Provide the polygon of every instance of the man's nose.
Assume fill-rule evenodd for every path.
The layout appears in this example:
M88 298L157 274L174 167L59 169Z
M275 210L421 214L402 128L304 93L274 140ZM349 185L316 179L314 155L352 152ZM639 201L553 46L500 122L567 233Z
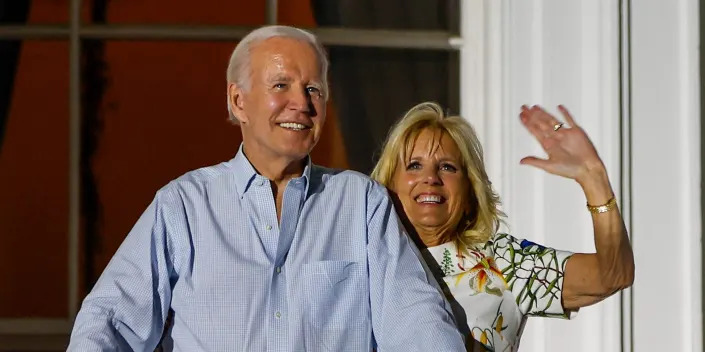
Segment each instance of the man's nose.
M298 89L294 89L291 91L290 104L291 109L300 111L306 113L311 112L311 100L310 96L305 87L302 87Z

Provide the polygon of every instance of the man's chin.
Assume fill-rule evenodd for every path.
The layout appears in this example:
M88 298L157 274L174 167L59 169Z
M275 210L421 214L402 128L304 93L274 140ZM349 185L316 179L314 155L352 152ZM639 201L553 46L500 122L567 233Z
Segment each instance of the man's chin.
M291 161L292 162L300 161L304 159L310 154L310 150L307 148L303 148L305 149L289 150L283 151L280 155L285 158Z
M282 154L289 156L293 160L303 159L309 155L314 148L315 144L313 143L298 143L293 145L283 145L281 149Z

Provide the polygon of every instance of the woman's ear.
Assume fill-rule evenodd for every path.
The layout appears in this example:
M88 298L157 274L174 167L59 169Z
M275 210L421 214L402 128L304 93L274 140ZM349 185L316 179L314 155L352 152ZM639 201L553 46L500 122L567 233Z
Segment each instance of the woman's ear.
M228 103L231 111L240 124L245 124L248 122L248 118L244 111L245 104L244 100L243 91L241 87L234 83L230 83L228 86Z

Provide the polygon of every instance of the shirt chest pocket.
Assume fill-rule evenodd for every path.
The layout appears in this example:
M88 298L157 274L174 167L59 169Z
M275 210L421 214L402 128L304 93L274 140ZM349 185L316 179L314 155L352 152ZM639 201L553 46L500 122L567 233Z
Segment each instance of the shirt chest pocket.
M297 282L299 306L303 318L309 326L328 330L349 329L350 324L366 325L369 314L369 292L365 267L356 262L344 261L321 261L305 264L300 268L299 282Z

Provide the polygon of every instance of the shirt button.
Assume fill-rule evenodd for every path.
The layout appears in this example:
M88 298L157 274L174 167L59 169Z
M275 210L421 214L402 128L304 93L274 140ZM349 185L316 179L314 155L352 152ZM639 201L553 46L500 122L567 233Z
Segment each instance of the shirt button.
M276 267L276 269L275 269L277 273L281 273L281 267Z
M272 226L270 225L266 225L266 230L268 230L268 231L272 229Z
M259 180L258 183L259 186L263 186L264 185L264 181L263 180Z
M277 319L281 318L281 314L280 312L277 312L276 311L275 316Z

